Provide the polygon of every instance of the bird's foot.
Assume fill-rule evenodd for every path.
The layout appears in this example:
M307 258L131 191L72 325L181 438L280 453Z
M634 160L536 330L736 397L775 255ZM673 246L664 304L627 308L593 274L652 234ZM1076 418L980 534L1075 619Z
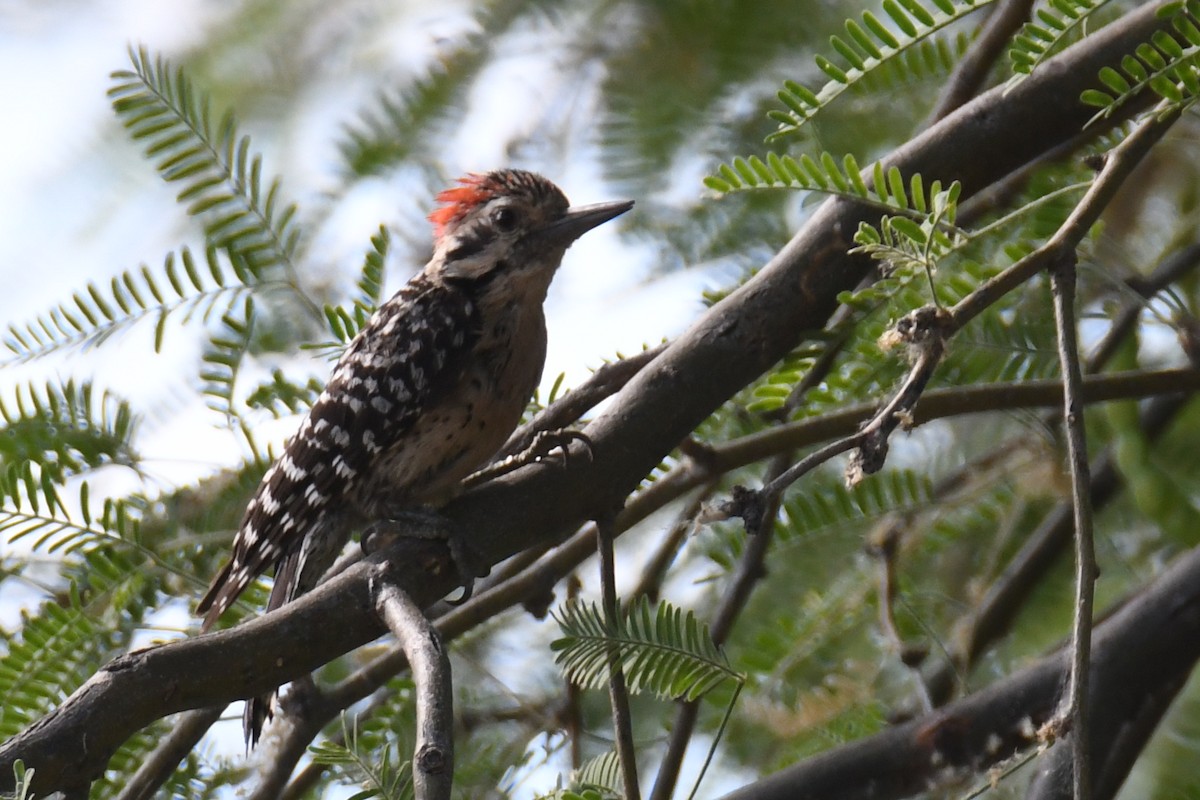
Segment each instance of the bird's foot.
M471 597L475 578L487 574L487 569L480 569L479 559L475 557L460 529L448 518L432 508L422 507L389 512L388 518L376 521L365 529L361 538L364 554L370 555L386 548L403 539L434 540L445 542L463 591L462 596L451 602L454 606L461 604Z
M566 428L562 429L539 431L525 449L486 466L467 477L463 482L464 488L470 488L486 481L505 475L529 464L552 464L566 467L572 457L570 450L572 444L577 443L582 444L582 453L589 462L593 459L594 449L590 438L582 432Z

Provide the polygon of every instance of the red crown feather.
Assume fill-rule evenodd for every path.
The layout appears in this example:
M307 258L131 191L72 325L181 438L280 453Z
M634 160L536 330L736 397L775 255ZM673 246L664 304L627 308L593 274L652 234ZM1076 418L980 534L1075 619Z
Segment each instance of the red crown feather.
M465 216L469 211L490 198L494 193L494 187L490 186L489 175L472 173L457 180L461 186L445 189L436 196L437 202L445 204L430 213L427 218L434 224L434 236L440 239L449 225Z

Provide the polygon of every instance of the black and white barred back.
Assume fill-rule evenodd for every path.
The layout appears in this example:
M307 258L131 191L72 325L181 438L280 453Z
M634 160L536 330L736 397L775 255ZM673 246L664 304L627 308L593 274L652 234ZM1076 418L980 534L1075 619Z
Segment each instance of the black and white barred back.
M276 563L279 592L273 592L269 611L309 590L337 557L354 526L380 514L382 502L403 506L408 496L421 496L421 475L392 485L385 495L363 496L372 463L411 429L418 416L458 383L466 357L479 336L477 306L463 289L436 283L421 273L379 309L350 344L296 435L289 442L282 456L270 467L245 512L230 559L197 608L205 616L202 630L207 630L257 577ZM425 470L418 453L411 453L415 473ZM306 555L301 544L319 545Z

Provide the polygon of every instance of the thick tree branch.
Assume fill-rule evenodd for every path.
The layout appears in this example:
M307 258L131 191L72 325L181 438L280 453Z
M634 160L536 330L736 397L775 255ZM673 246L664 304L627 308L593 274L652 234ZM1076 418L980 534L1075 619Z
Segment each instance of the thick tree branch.
M939 120L966 102L980 90L997 61L1007 52L1013 36L1029 18L1033 5L1033 0L1005 0L995 6L972 45L959 62L943 88L936 105L930 116L932 122Z

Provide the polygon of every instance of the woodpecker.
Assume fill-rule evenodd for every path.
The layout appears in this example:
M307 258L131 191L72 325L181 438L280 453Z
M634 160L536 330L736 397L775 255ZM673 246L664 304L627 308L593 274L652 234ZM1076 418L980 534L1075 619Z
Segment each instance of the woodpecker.
M351 532L408 508L438 507L452 497L461 480L489 462L515 428L541 376L547 347L543 302L566 249L584 233L632 208L631 200L570 208L564 193L545 177L526 171L509 169L462 177L456 186L436 195L440 206L428 216L434 227L434 255L427 265L372 315L337 362L324 389L278 460L269 468L247 508L233 542L232 555L196 608L206 632L258 575L275 565L275 579L266 610L274 610L312 589L342 551ZM248 745L256 744L269 711L270 697L248 702L244 722Z

